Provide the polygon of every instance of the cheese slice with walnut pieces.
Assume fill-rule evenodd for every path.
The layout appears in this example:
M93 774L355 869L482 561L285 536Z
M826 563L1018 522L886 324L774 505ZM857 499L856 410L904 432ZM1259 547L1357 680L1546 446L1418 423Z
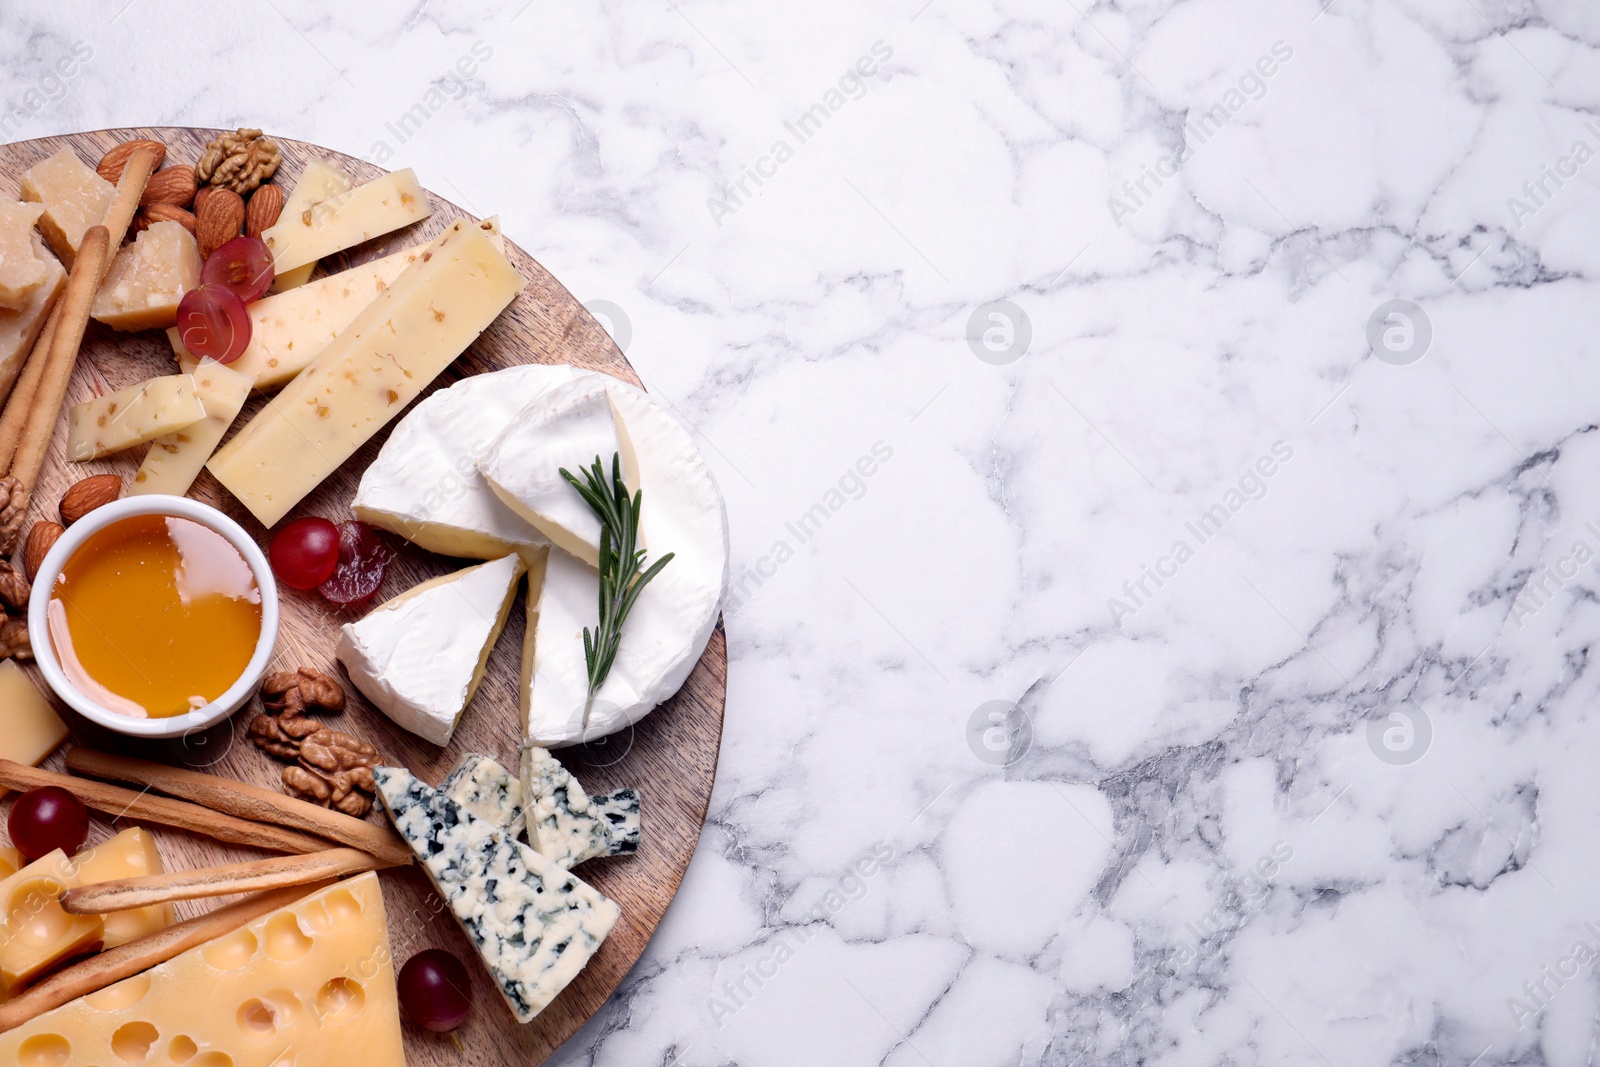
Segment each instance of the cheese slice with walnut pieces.
M280 218L302 215L316 205L348 191L354 183L348 174L324 160L310 160L304 165L299 179L281 209ZM312 262L288 271L277 273L270 292L279 293L307 284L317 264Z
M206 410L193 375L181 374L154 378L69 408L68 458L81 463L149 441L197 423L206 417Z
M129 490L129 495L164 494L179 496L186 494L246 402L254 381L250 375L235 371L232 367L207 359L195 366L192 376L206 413L205 418L189 426L153 440Z
M432 208L412 169L396 171L325 200L292 216L286 210L275 224L260 236L274 256L275 271L278 275L430 217Z

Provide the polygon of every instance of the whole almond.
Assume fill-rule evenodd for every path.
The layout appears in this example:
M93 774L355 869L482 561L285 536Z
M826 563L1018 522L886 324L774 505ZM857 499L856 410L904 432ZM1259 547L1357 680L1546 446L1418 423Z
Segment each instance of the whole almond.
M196 213L197 227L196 236L202 258L209 256L212 251L240 235L245 220L245 205L239 194L223 187L212 187L213 191L206 197Z
M138 139L119 144L111 149L101 160L97 166L97 171L102 178L114 184L118 182L129 159L136 150L143 148L153 151L156 155L154 167L159 169L166 155L166 147L158 141Z
M35 523L29 532L24 549L24 570L30 582L34 580L45 557L50 549L65 531L63 525L50 521L42 520Z
M195 234L197 225L195 215L183 208L168 204L157 203L140 210L133 221L133 228L138 232L142 232L157 222L166 221L176 221L185 227L191 234Z
M197 188L192 167L174 166L157 171L151 178L140 200L142 207L155 203L165 203L180 207L186 207L194 201L197 192Z
M59 507L60 515L64 524L69 526L90 512L119 498L123 487L120 476L113 474L101 474L84 478L70 487L62 497Z
M193 204L192 209L197 215L206 199L219 188L206 184L199 186Z
M246 207L245 228L248 236L259 238L264 231L272 227L280 216L284 201L283 193L277 185L263 184L252 193Z

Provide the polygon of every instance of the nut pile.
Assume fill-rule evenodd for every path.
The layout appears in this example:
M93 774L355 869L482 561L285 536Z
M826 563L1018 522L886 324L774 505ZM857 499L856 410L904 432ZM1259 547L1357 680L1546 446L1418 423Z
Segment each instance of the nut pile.
M247 729L252 742L270 755L290 763L282 772L284 787L292 796L357 817L364 817L371 809L377 792L372 770L381 764L375 747L350 735L329 728L307 714L313 712L340 713L345 708L345 692L336 680L323 672L302 666L299 670L272 672L263 680L261 693L265 710L250 722Z

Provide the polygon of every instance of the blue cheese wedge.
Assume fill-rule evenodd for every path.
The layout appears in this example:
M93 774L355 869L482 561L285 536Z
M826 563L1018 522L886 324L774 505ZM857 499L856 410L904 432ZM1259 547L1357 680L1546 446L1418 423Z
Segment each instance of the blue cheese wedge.
M521 766L526 820L530 843L544 856L566 869L592 858L637 852L641 837L639 795L634 789L624 789L604 797L589 798L578 781L545 749L531 745L524 749Z
M381 800L395 828L407 842L479 954L517 1020L530 1022L572 981L602 945L621 915L616 903L485 820L476 817L402 768L382 767L374 772Z
M439 787L439 792L453 800L469 813L502 828L512 837L520 837L526 828L523 807L523 789L521 781L492 758L481 754L468 754L463 757Z

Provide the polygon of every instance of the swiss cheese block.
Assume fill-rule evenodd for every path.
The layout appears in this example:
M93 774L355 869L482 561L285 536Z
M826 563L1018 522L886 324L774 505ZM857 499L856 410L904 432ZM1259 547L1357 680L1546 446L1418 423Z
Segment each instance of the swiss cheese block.
M604 473L604 483L609 489L615 457L622 456L621 469L625 484L637 486L630 456L624 455L603 375L587 375L545 391L520 411L479 462L480 473L503 502L554 544L593 566L597 565L601 528L599 521L580 493L562 476L563 469L581 480L598 459Z
M251 338L243 353L228 366L239 372L252 375L255 389L265 391L279 387L304 369L425 251L427 245L420 245L260 300L248 306L252 327ZM200 362L186 350L175 327L166 333L183 370L189 371Z
M8 877L26 865L26 859L20 850L13 847L0 847L0 878Z
M131 978L67 1004L0 1035L0 1063L31 1067L114 1067L130 1063L164 1067L402 1067L406 1064L382 893L376 875L370 873L335 884Z
M62 962L101 949L104 936L104 922L101 916L77 916L66 913L58 901L62 893L79 885L77 865L58 848L0 881L0 999L8 999Z
M36 225L44 210L42 205L0 199L0 309L19 310L26 306L32 294L46 279L45 264L35 255L33 239Z
M349 190L354 185L349 175L326 161L312 160L306 163L294 188L286 199L279 217L302 215L314 206ZM314 262L277 274L270 290L275 293L283 292L307 283L316 267Z
M115 880L161 874L165 871L154 836L145 829L134 827L123 831L110 839L73 857L78 886ZM157 904L104 914L104 947L110 949L164 928L175 920L171 904Z
M260 235L274 255L276 273L281 274L424 219L432 213L427 196L411 169L396 171L331 198L293 215L285 211L278 222Z
M0 662L0 757L25 765L38 765L67 739L68 729L38 688L13 659Z
M55 154L25 171L21 183L22 200L43 204L44 210L38 225L52 249L69 270L86 231L101 224L115 194L115 187L82 162L71 148L63 148Z
M0 403L8 396L56 301L65 286L66 271L45 246L42 238L35 234L32 241L35 254L45 271L45 281L35 289L21 310L0 310Z
M404 537L428 551L456 557L497 558L513 550L538 563L549 544L543 536L496 497L477 469L477 462L529 401L580 373L567 365L526 364L466 378L425 398L401 420L362 477L352 505L358 518Z
M481 223L456 222L425 259L408 267L329 347L211 459L208 468L264 525L272 526L408 404L494 321L526 284Z
M117 252L110 269L94 298L90 312L95 319L117 330L130 331L171 327L175 324L179 304L183 296L198 285L202 264L195 237L177 221L161 221L140 232L134 241Z
M237 372L232 366L206 359L194 366L191 374L206 413L205 418L189 426L153 440L129 490L129 495L162 494L181 496L186 494L247 400L255 380L250 374Z
M155 378L74 406L69 409L68 457L75 461L87 461L146 442L200 422L207 414L193 375L180 374Z
M498 560L426 581L342 627L335 654L358 689L396 723L435 745L445 746L483 678L490 655L509 614L526 563L514 553Z

